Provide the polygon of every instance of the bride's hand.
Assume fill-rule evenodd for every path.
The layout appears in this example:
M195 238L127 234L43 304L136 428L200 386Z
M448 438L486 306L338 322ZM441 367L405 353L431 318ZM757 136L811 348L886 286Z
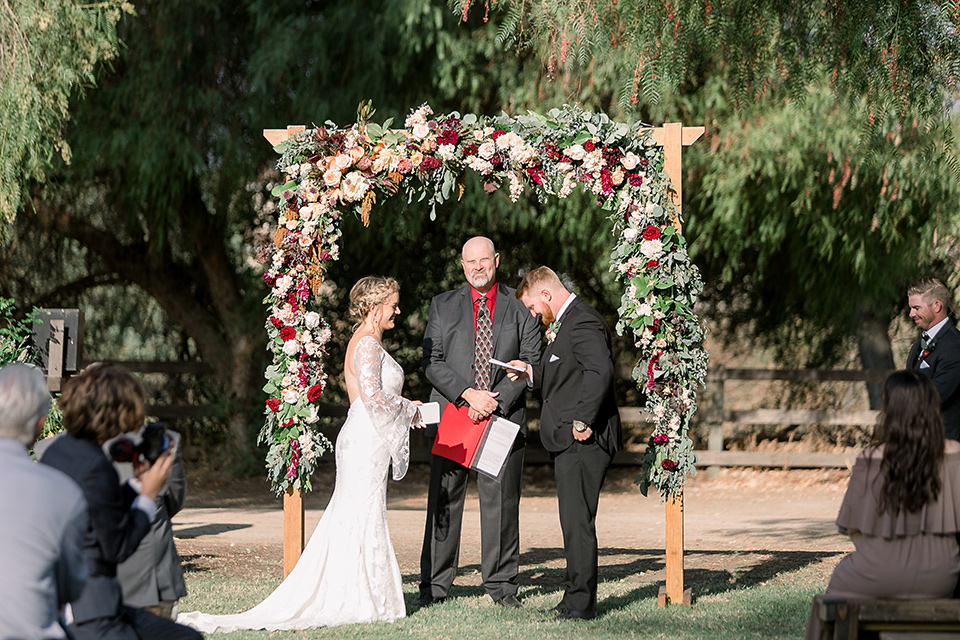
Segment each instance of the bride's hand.
M426 425L423 420L420 412L418 408L415 415L412 423L410 428L425 428ZM418 406L422 405L422 402L414 400L413 403Z

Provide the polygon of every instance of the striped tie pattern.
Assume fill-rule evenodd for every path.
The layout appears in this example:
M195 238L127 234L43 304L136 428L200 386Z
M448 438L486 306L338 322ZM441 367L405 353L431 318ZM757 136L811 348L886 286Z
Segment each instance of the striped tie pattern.
M479 296L478 301L475 342L475 382L477 390L490 390L490 365L489 361L493 354L492 333L492 324L485 296Z

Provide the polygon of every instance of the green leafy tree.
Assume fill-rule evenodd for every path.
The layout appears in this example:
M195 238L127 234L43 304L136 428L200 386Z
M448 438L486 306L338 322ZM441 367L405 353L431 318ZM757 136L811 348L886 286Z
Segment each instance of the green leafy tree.
M21 205L22 189L29 181L42 181L56 161L70 162L71 148L65 139L64 126L69 120L71 98L94 83L96 66L115 57L118 41L115 27L122 14L133 9L129 3L119 0L108 0L91 4L50 0L3 0L0 6L0 120L4 124L0 129L0 221L4 226L11 221Z

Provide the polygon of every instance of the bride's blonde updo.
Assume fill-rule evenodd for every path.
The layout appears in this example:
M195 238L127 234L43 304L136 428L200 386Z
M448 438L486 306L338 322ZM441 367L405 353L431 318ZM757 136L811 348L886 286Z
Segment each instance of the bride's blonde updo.
M349 316L355 321L354 330L359 327L372 309L376 306L384 303L389 296L399 291L399 284L395 279L383 276L366 276L355 283L350 292Z

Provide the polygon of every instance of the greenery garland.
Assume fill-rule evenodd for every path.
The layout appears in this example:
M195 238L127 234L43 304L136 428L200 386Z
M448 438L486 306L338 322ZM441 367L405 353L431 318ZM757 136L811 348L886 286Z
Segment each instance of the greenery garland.
M410 113L401 130L370 122L374 110L362 104L356 125L341 130L333 123L295 134L275 148L281 156L278 165L289 180L272 191L279 199L279 223L272 262L263 279L272 289L265 299L271 310L266 326L274 359L266 371L268 400L260 440L270 445L266 463L275 492L309 487L317 459L331 445L314 427L326 379L322 360L331 330L316 312L307 310L310 297L320 286L326 261L339 259L340 217L351 208L367 226L376 201L402 192L427 204L434 220L436 205L463 193L466 168L478 173L488 194L506 184L514 202L530 187L542 202L548 197L565 198L578 186L595 194L598 206L610 212L617 238L611 265L625 283L617 331L631 332L641 357L633 376L646 395L646 408L657 420L639 481L643 490L652 482L664 497L680 494L686 475L695 472L695 459L687 430L696 408L696 389L704 383L707 355L702 348L703 330L691 308L702 287L698 270L690 261L683 236L672 226L680 221L670 195L670 181L663 168L663 149L652 142L650 129L637 129L575 106L518 116L435 115L426 103Z

